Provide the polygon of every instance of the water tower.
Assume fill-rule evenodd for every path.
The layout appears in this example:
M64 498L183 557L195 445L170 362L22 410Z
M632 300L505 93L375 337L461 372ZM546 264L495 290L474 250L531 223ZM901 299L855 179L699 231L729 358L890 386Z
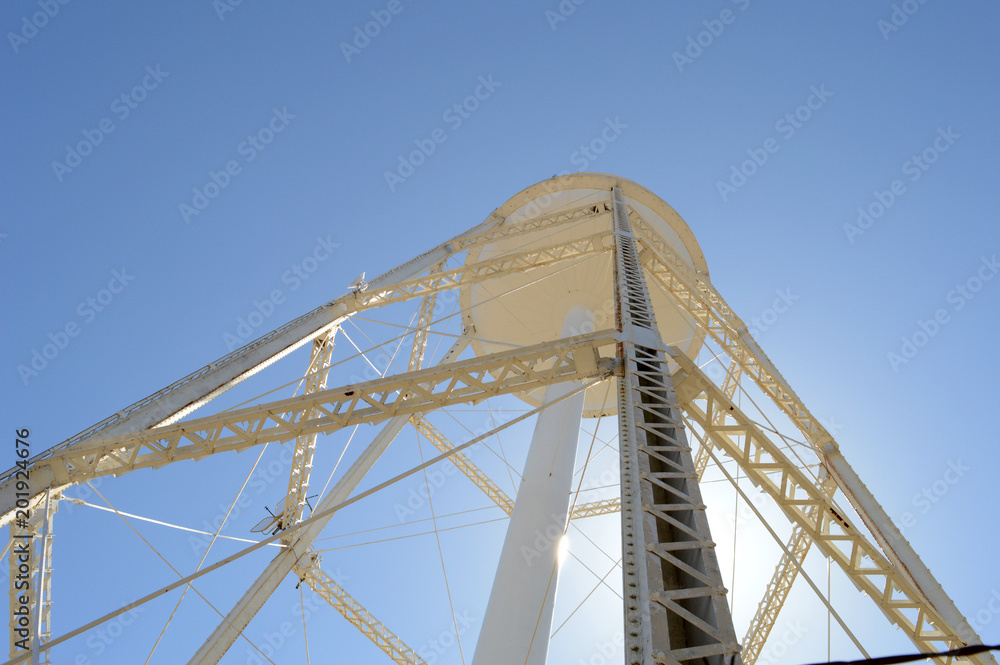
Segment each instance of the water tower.
M452 464L510 517L472 664L546 663L562 541L571 521L621 511L623 661L630 665L673 664L722 665L755 663L810 549L817 548L922 652L940 652L981 641L841 454L835 439L807 409L713 286L694 233L669 205L636 183L611 175L588 173L553 178L531 186L495 210L484 222L368 282L361 278L340 296L145 398L4 474L0 488L3 522L12 528L11 572L17 574L17 543L32 542L30 644L43 646L26 653L11 640L11 662L44 659L44 653L91 626L51 628L51 602L62 603L50 564L55 509L65 489L93 478L126 474L276 442L293 450L286 497L261 524L262 537L249 551L277 542L283 546L216 628L193 643L191 663L217 663L279 585L298 581L308 585L397 663L423 663L422 657L324 571L312 543L338 511L433 465ZM756 614L741 639L734 627L699 482L711 460L729 480L734 467L774 504L792 528ZM507 494L465 454L493 431L456 443L433 425L432 413L461 404L481 404L500 396L515 396L527 405L526 413L510 422L530 422L533 431L516 496ZM345 323L391 306L412 306L414 323L405 330L410 357L403 370L340 385L327 381L342 346L334 346ZM616 420L620 475L615 497L583 502L573 481L581 424L587 417ZM307 344L312 348L302 393L208 415L198 410L216 397ZM379 427L360 455L314 504L309 477L319 436L361 424ZM406 427L435 444L437 456L364 492L355 492L370 469ZM804 443L795 455L743 408L737 394L752 390L789 423ZM439 318L438 297L456 294L462 332L450 336L451 348L432 364L423 361ZM240 552L167 586L172 590L222 567ZM967 658L982 665L996 665L986 653ZM19 472L30 471L29 488L19 485ZM165 591L150 589L138 604ZM708 372L706 357L722 370Z

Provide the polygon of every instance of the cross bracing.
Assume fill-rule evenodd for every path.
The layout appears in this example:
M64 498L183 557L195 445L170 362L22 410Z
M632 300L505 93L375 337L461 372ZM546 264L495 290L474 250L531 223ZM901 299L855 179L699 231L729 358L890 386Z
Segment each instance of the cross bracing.
M426 416L434 411L506 395L523 395L566 380L614 380L619 388L619 444L623 455L621 496L575 504L573 518L619 512L625 524L660 523L641 552L626 549L625 580L643 578L643 592L626 596L625 627L633 614L650 627L627 639L644 656L640 662L692 662L741 653L750 664L758 656L799 568L810 548L827 555L920 650L939 651L975 641L973 631L845 461L834 438L808 410L708 280L645 217L650 211L628 203L631 190L607 188L605 198L510 222L498 211L477 227L309 313L120 412L31 460L35 505L47 488L54 494L86 479L149 469L274 442L294 445L295 454L289 481L288 525L302 519L317 436L365 423L382 426L367 463L353 466L330 495L347 496L404 426L412 428L444 453L456 447ZM546 274L600 255L611 258L616 268L617 328L460 359L426 368L423 361L434 328L435 295L516 274ZM692 455L685 428L695 431L769 494L793 526L791 539L741 647L731 626L696 483L707 465L707 454ZM321 368L331 365L338 328L352 316L417 299L421 299L407 368L379 379L328 388ZM288 575L308 584L396 662L422 662L415 652L306 556L319 527L283 540L288 548L262 576L270 578L269 590ZM192 411L310 342L314 353L305 394L193 419ZM722 353L729 367L721 386L711 381L692 360L660 339L646 288L666 295ZM825 471L820 482L740 409L734 399L742 381L752 383L799 431ZM583 223L607 225L605 230L547 244L539 242L453 267L455 261L492 243ZM257 589L230 613L237 620L215 632L191 662L217 662L271 591ZM448 458L488 500L509 514L516 499L466 456L457 451ZM861 519L864 531L834 506L833 496L838 490ZM10 472L0 490L5 520L11 519ZM479 334L463 316L465 344ZM969 657L970 661L992 664L990 655Z
M57 483L77 482L101 475L118 475L140 468L157 467L183 460L191 460L222 452L236 451L267 442L283 442L314 433L327 433L358 424L375 424L390 418L453 405L481 401L495 395L529 391L548 384L575 378L587 378L609 374L613 362L599 357L598 348L614 342L614 334L606 332L580 336L566 344L559 341L455 363L446 368L428 369L364 383L313 392L292 398L177 423L123 436L88 441L60 450L36 462L33 468L49 470Z

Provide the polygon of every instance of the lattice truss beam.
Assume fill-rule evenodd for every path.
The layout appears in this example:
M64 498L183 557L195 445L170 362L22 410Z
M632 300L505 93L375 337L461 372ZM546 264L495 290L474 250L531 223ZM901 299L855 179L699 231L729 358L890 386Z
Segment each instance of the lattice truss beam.
M937 615L939 625L961 645L981 641L959 611L844 459L832 436L804 405L749 334L745 325L710 284L664 242L635 210L629 210L629 219L644 247L641 257L646 273L675 300L728 356L731 362L724 385L724 395L735 389L742 375L749 378L794 424L813 448L837 488L843 491L859 514L893 571L906 581L920 607ZM991 654L986 654L975 660L997 665ZM916 631L910 635L919 648L924 644ZM778 604L779 594L763 600L770 605ZM891 622L895 617L887 608L879 605ZM707 449L699 462L707 462ZM726 414L718 413L712 416L721 419ZM777 606L768 615L776 616Z
M667 364L621 191L616 187L613 191L615 246L614 272L618 327L623 336L617 352L623 369L619 380L618 414L621 479L623 568L625 597L624 619L627 662L634 665L697 663L728 665L739 662L739 650L707 519Z
M635 223L643 240L650 243L644 255L646 269L701 323L710 336L730 354L731 363L722 388L722 395L731 401L744 370L754 381L799 427L812 443L832 442L832 438L797 398L770 364L745 333L746 328L713 289L676 257L667 246L658 239L635 211L630 211L630 221ZM756 660L796 575L812 541L811 536L802 525L793 521L793 532L787 547L795 561L785 554L745 638L745 653L750 664ZM959 637L934 641L933 636L945 634L925 626L936 622L928 619L929 602L920 597L918 603L910 607L918 613L907 632L918 646L947 648L963 643ZM501 490L462 456L455 460L456 465L499 506L509 513L512 503ZM425 419L413 418L411 423L441 451L450 450L450 445ZM573 517L613 511L620 508L620 502L611 500L577 507ZM903 604L878 603L891 620L898 623ZM698 455L696 475L701 477L708 457L706 449ZM422 288L436 293L438 281L429 288L425 280L422 287L410 288L412 293ZM723 424L726 413L718 411L713 414L717 426ZM823 489L830 497L835 489L834 483L830 480ZM821 511L817 505L804 511L815 516ZM590 210L596 214L602 211L596 207ZM692 289L687 280L693 281L696 287ZM891 597L892 584L886 584ZM674 265L666 265L671 258Z
M917 647L928 653L960 647L964 642L940 617L930 605L867 537L838 513L829 496L809 477L714 384L687 358L678 352L671 355L681 365L674 377L677 394L688 418L718 448L738 463L749 479L768 494L788 517L824 554L838 564L857 587L871 597L890 621L901 628ZM987 662L972 656L974 662Z
M508 515L513 512L514 500L483 472L463 453L459 452L450 457L450 461L478 487L482 492ZM575 506L571 513L571 519L578 519L619 512L621 506L620 497L581 503ZM442 453L448 453L455 445L427 420L413 415L410 420L414 428Z
M692 460L659 340L644 336L643 329L656 331L651 311L630 307L617 335L607 331L457 362L445 368L420 369L436 294L503 275L579 261L601 253L616 252L617 288L634 294L645 291L644 278L670 295L729 357L730 365L722 388L714 385L684 355L673 356L681 368L673 379L687 422L725 453L774 498L794 526L788 550L800 564L812 542L835 562L920 649L937 650L963 645L974 635L932 578L912 564L913 553L887 520L842 459L831 435L804 406L715 289L661 239L636 211L607 203L586 205L509 226L498 216L372 281L365 291L351 291L120 412L32 460L32 478L49 479L32 487L34 506L48 487L57 492L75 482L266 443L296 440L286 525L301 518L316 435L353 425L406 419L442 453L455 447L422 416L433 409L479 401L495 395L526 393L556 382L625 373L620 400L624 500L610 499L576 506L574 518L624 510L623 521L649 539L649 547L626 562L626 614L644 604L671 621L687 623L689 633L712 638L650 655L654 662L673 662L734 652L735 636L704 617L706 605L715 608L716 617L729 617L696 483L707 463L707 450ZM422 296L423 300L408 372L370 382L326 390L325 382L335 330L349 315ZM303 396L197 419L180 420L216 396L309 341L313 343L310 378ZM742 378L754 382L797 426L831 473L829 484L821 487L796 466L731 402ZM612 211L619 228L546 247L511 253L449 269L450 258L494 241L593 218ZM419 658L324 573L315 560L294 570L397 662L418 663ZM748 664L757 656L798 569L786 554L779 565L744 643ZM451 461L508 514L513 500L463 455L456 453ZM842 488L879 544L872 543L833 509L832 494ZM0 476L0 523L12 519L12 471ZM653 581L644 598L633 594L628 569ZM656 571L694 582L688 590L662 587ZM600 357L599 348L617 344L619 361ZM673 532L674 546L657 541L664 531ZM635 238L623 254L623 230ZM996 665L990 655L969 659Z
M405 663L417 662L412 651L358 602L323 574L318 567L318 555L311 554L312 564L307 568L298 568L299 575L338 611L396 662ZM423 301L409 366L413 373L419 368L427 337L427 327L434 304L436 293L429 293ZM218 645L227 648L235 634L225 630L218 631L216 640L210 639L192 662L210 661L219 652ZM266 594L257 593L255 598L245 600L231 613L232 625L243 625L266 598ZM454 447L426 422L421 423L415 413L410 420L433 437L437 445L446 451ZM468 341L460 339L441 363L448 365L449 373L453 374L457 366L451 363ZM308 546L311 536L301 535L285 539L292 549ZM483 487L482 481L486 476L465 459L464 470ZM603 505L584 507L591 515L608 511L610 507ZM416 374L418 383L425 391L432 385L426 381L419 381L424 375ZM403 387L398 393L405 399L415 394ZM322 340L317 340L313 355L315 360ZM592 351L595 355L597 348L607 342L596 341ZM579 354L579 347L570 341L570 348L576 348L580 359L587 354ZM299 482L308 481L308 468ZM398 419L406 416L396 412L393 417ZM494 496L504 502L502 492ZM554 370L559 361L553 361ZM301 436L297 443L304 441ZM360 480L360 474L354 481Z
M609 235L600 234L567 244L499 257L457 270L446 271L443 259L423 278L399 281L391 290L348 295L290 323L154 395L126 409L33 460L34 476L53 479L47 486L60 489L99 475L115 474L230 450L239 450L267 441L296 441L283 525L291 525L301 517L317 434L363 422L377 422L396 415L414 412L414 424L433 437L439 448L446 449L452 445L418 416L419 411L465 402L474 402L492 395L532 390L553 382L587 378L610 371L610 361L601 361L596 348L614 342L609 337L592 343L587 351L576 345L568 354L560 350L546 358L516 353L517 361L504 367L473 367L457 381L428 375L409 376L401 382L390 379L377 386L361 385L342 388L337 395L324 390L334 337L345 312L357 312L422 295L426 296L417 335L424 337L417 346L423 352L434 294L455 286L608 251ZM313 352L303 397L195 420L176 422L183 416L312 338ZM242 362L248 369L233 368L234 377L172 414L166 414L162 402L169 398L180 401L183 388L231 365L239 365L253 347L263 347L327 309L339 317L316 332L260 362ZM462 237L442 246L448 255L529 230L537 230L585 219L606 212L605 207L589 205L546 217ZM129 418L141 426L143 411L154 411L158 427L101 439L102 434L129 428ZM576 515L587 516L614 512L617 501L603 501L578 506ZM481 487L498 489L467 458L461 469ZM507 511L513 502L502 491L488 493ZM420 365L420 357L411 360L411 369ZM35 503L43 486L36 486Z
M586 205L509 226L499 226L503 219L494 216L479 226L372 280L364 292L353 290L284 325L103 420L32 459L32 508L36 507L47 487L65 489L69 483L49 473L54 467L43 462L66 450L82 448L99 439L108 439L175 423L229 389L300 347L324 335L344 321L349 314L448 290L460 285L545 265L553 265L609 250L609 238L597 236L527 252L513 253L454 270L444 270L447 260L459 253L505 237L585 220L606 212L603 205ZM9 524L15 509L14 468L0 474L0 526Z
M49 663L48 651L43 648L51 635L51 609L52 605L51 582L53 537L52 532L53 518L58 509L58 494L50 498L49 504L31 512L29 517L16 529L12 529L8 554L9 572L9 654L11 658L23 653L26 644L41 649L39 663ZM39 619L38 611L41 612L37 645L34 628ZM42 591L42 602L39 608L39 591ZM28 615L22 614L26 608Z
M812 543L807 533L798 524L794 524L783 554L768 585L741 643L742 647L741 655L744 665L754 665L758 658L785 602ZM729 400L733 401L743 369L732 359L723 381L722 392ZM695 458L695 471L700 482L710 459L711 440L703 440ZM820 485L824 492L833 493L837 487L830 476ZM716 425L723 425L724 412L717 411L714 416ZM685 417L685 423L690 425Z
M426 665L423 659L332 578L320 569L321 556L312 551L302 565L296 564L293 569L296 575L369 639L393 661L402 665ZM513 511L513 500L504 492L463 453L459 452L450 456L450 461L507 514ZM435 291L422 298L407 371L413 372L422 366L437 296ZM450 452L455 447L439 430L417 413L409 418L410 424L425 437L442 453ZM620 500L615 498L582 504L576 507L570 518L582 518L616 512L620 509ZM467 345L468 339L460 339L445 357L443 363L449 362ZM314 364L317 352L314 348L314 359L310 366Z
M753 665L757 660L784 604L801 567L804 563L812 543L808 533L800 525L796 523L785 547L786 551L782 556L768 585L748 628L742 644L743 648L742 654L745 665ZM816 513L818 508L812 507L810 513ZM812 519L816 518L816 514L811 514Z
M561 381L582 380L610 374L614 361L600 357L598 348L615 343L614 333L603 331L572 338L460 361L443 368L432 368L312 393L123 436L78 444L36 462L36 466L49 467L57 482L68 483L102 475L117 475L140 468L157 467L184 459L199 459L219 452L243 450L264 442L286 442L311 433L328 433L358 424L383 422L392 416L419 413L463 403L476 403L496 395L527 392Z
M425 665L425 661L332 578L321 570L319 553L312 552L306 559L307 563L293 568L300 581L304 582L396 663L403 665ZM508 515L512 513L514 501L460 451L448 459ZM437 294L432 292L422 299L408 367L409 372L419 369L422 365ZM456 447L436 428L418 413L409 418L410 424L442 453L448 453ZM609 499L580 504L572 512L571 519L584 518L620 511L620 498ZM446 363L466 346L467 340L460 340L445 357Z
M427 665L420 657L332 578L320 569L321 555L310 549L305 556L293 563L291 571L299 577L300 584L304 582L396 663L403 665ZM324 389L332 353L334 331L329 336L316 340L306 377L308 383L305 392L309 393ZM437 293L426 295L422 300L408 368L409 373L421 368ZM311 464L303 464L298 467L293 462L289 479L290 493L294 484L300 493L304 498L311 471ZM301 448L315 449L317 434L297 438L296 458ZM281 539L286 546L298 543L305 535L286 532ZM465 341L461 339L445 357L446 364L465 347ZM285 518L281 526L295 523ZM318 369L321 378L313 379ZM286 498L286 505L291 506L290 500Z
M318 434L313 432L297 436L290 468L288 490L284 503L284 510L280 512L280 526L290 525L298 522L302 516L307 502L307 493ZM334 339L338 328L333 328L329 333L314 340L309 366L306 372L304 394L311 395L326 389L326 382L330 367L334 345ZM303 415L306 420L316 419L319 415L318 409L312 408ZM286 545L288 540L283 539Z
M306 563L293 567L294 573L314 591L367 637L394 662L403 665L426 665L425 661L353 597L332 577L323 572L319 565L319 555L313 552L306 559Z
M601 232L582 238L541 248L503 254L497 257L452 269L436 271L427 276L398 283L387 289L373 292L367 290L359 300L359 309L383 306L438 292L497 278L504 275L520 273L527 270L561 263L607 252L611 246L611 232Z

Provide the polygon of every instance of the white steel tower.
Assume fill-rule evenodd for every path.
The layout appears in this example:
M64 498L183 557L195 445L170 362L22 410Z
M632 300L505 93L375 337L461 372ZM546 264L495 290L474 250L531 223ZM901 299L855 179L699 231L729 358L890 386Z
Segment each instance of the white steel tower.
M45 652L81 633L58 623L58 571L52 572L54 516L63 491L91 479L150 469L275 442L293 450L286 496L261 528L281 549L222 620L191 645L191 664L219 662L279 585L301 581L327 601L396 663L424 663L419 654L323 570L314 542L336 513L401 478L441 464L453 464L510 518L472 664L545 664L559 587L560 551L571 521L620 511L622 659L628 664L753 665L811 548L819 549L920 651L939 652L981 641L841 454L837 443L800 400L712 285L704 257L690 229L673 209L645 188L619 177L589 173L552 178L523 190L473 228L368 282L360 279L345 293L10 470L0 480L0 513L12 529L11 576L17 576L25 541L31 543L31 653L11 639L11 662L45 662ZM783 555L742 640L735 630L699 483L712 458L726 477L732 468L770 498L791 527ZM404 369L341 385L329 380L340 349L333 344L346 324L388 307L412 307L414 323L404 330L411 356ZM620 477L614 496L582 502L576 477L579 433L586 417L616 419ZM306 344L312 348L302 394L193 417L208 402ZM534 425L516 496L510 496L466 454L470 447L523 420ZM360 424L378 425L378 432L313 507L307 498L320 491L309 479L320 436ZM481 404L506 394L528 403L527 413L459 444L434 424L434 414L459 405ZM435 447L439 456L363 492L355 492L373 466L403 430L412 428ZM740 391L753 391L801 437L803 453L792 454L776 430L765 428L741 406ZM443 334L437 299L455 293L462 327L456 334ZM450 339L451 348L432 364L424 364L432 336ZM231 557L169 585L174 589L225 564ZM979 665L997 665L989 654L968 658ZM706 370L706 358L724 368L716 377ZM23 601L11 592L12 611ZM135 590L155 597L161 589Z

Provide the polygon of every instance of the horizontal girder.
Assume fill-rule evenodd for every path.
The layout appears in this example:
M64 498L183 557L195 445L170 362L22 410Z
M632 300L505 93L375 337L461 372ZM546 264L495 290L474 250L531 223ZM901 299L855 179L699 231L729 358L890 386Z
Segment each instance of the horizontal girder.
M692 598L725 605L717 565L692 567L683 551L712 550L696 483L707 463L709 446L717 447L736 460L755 483L770 494L793 524L793 536L743 647L748 665L755 659L803 560L812 542L844 571L921 650L938 651L968 644L968 626L927 572L910 573L915 555L886 522L867 491L842 459L836 442L802 403L705 276L680 257L634 209L628 213L620 198L616 204L590 204L510 225L497 213L475 228L374 279L367 289L353 290L218 360L30 460L32 500L86 479L251 447L260 443L299 440L307 453L316 435L356 424L409 421L443 453L455 447L422 416L434 409L483 400L495 395L526 393L557 382L628 373L621 395L635 475L623 519L642 531L645 523L676 530L684 542L671 544L653 539L624 558L626 571L645 561L697 578L699 588L645 588L644 602L711 635L716 642L672 649L668 662L731 652L736 639L685 608ZM580 260L616 250L619 296L625 297L624 334L606 331L475 358L441 368L419 369L437 293L539 267ZM193 420L179 421L198 407L297 348L335 329L349 314L425 296L408 373ZM671 377L663 375L662 352L651 311L631 310L635 303L647 303L642 269L730 356L732 363L722 390L709 381L687 357L671 352L682 369L672 378L688 421L706 432L705 449L692 461L672 394ZM875 543L837 513L829 487L820 487L732 403L733 392L744 372L794 422L847 495L874 536ZM518 250L446 270L450 257L497 241L594 218L611 212L618 221L617 237L610 231L526 251ZM398 663L422 663L419 657L314 565L295 570ZM450 458L495 504L509 514L514 501L460 451ZM615 498L575 505L573 519L620 511L623 501ZM13 469L0 476L0 526L11 519ZM304 492L310 460L304 455L291 481ZM617 344L621 361L601 357L597 349ZM627 272L621 259L627 234L632 253ZM984 665L995 661L986 653L969 659ZM650 503L653 492L668 503ZM656 662L666 662L664 654L651 655Z
M601 232L593 235L540 248L502 254L487 260L447 270L437 270L418 278L397 283L383 290L368 289L359 296L357 311L404 301L436 292L451 290L459 287L492 279L508 274L522 273L533 268L547 266L611 251L611 232Z
M35 463L48 468L58 484L71 483L102 475L119 475L138 468L156 467L183 459L198 459L221 451L242 450L268 441L285 442L310 433L327 433L358 424L381 422L395 415L411 414L461 403L475 403L495 395L530 391L554 383L610 374L614 361L600 358L598 348L615 343L613 333L604 331L474 358L452 364L397 375L373 381L336 388L109 439L86 441ZM37 465L30 472L36 476Z
M33 458L31 498L34 505L46 488L65 489L66 483L58 473L59 458L66 459L62 451L72 450L68 456L80 459L79 450L92 448L89 443L99 438L122 437L177 421L228 389L294 350L342 323L346 315L510 273L605 252L610 248L609 234L598 235L524 252L510 254L453 270L441 271L442 261L457 251L454 244L445 243L372 281L365 292L352 291L290 322L117 413ZM561 224L599 214L595 206L584 207L520 225L526 229L544 228L548 224ZM9 521L14 505L12 478L16 468L0 474L0 527ZM472 245L488 241L492 232L504 235L508 231L490 230L452 241Z
M508 225L504 224L487 231L461 236L453 240L448 244L454 247L455 252L535 231L543 230L570 223L579 222L607 213L608 209L606 202L598 204L589 204L550 215L534 218L520 223Z

